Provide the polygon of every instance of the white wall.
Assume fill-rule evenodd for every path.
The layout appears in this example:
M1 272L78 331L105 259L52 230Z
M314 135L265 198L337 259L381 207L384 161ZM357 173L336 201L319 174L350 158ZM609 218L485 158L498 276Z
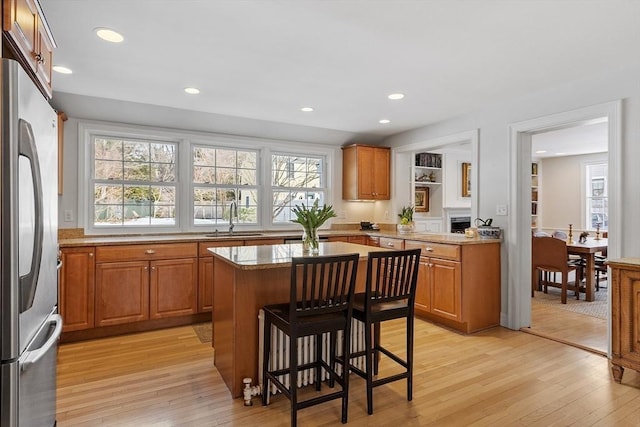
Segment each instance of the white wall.
M607 161L607 153L547 158L539 160L540 173L539 180L540 185L539 192L539 228L547 230L568 230L568 224L573 224L573 229L577 231L586 229L585 218L583 214L583 207L585 202L583 185L584 171L583 171L585 163L597 161Z
M623 231L620 256L640 256L640 223L635 217L640 210L640 170L637 166L640 156L640 90L639 69L616 70L613 66L611 73L591 79L569 82L565 85L551 88L517 99L512 99L486 106L479 111L386 138L385 143L393 147L399 147L458 133L470 129L480 128L478 178L478 217L494 216L494 224L503 228L505 237L510 234L508 216L495 216L496 204L507 204L510 212L514 210L514 201L510 201L510 154L511 150L509 128L510 124L571 110L622 99L622 182L621 195L623 208L620 227ZM506 245L502 246L502 319L507 319L506 304L510 289L528 284L516 283L509 271L509 258L516 258L516 253L507 254Z

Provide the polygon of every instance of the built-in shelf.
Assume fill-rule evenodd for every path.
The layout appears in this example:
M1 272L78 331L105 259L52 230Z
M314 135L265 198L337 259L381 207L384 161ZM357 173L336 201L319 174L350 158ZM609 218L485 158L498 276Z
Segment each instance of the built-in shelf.
M531 165L531 228L537 228L539 224L539 166L537 162L533 162Z

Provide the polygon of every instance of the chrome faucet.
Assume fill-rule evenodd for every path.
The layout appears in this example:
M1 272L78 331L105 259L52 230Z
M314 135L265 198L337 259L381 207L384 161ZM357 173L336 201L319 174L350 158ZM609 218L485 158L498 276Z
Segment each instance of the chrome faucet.
M231 234L233 233L234 225L233 220L234 216L237 220L238 219L238 215L237 204L235 200L231 201L229 209L229 233Z

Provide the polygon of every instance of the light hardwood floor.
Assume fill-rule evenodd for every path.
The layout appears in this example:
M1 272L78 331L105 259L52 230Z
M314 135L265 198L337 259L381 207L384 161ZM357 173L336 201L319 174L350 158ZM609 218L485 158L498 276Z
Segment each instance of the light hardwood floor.
M537 304L532 304L532 320L530 328L523 328L523 331L527 332L596 352L602 355L606 355L608 350L607 320L601 319L594 317L561 309L551 305Z
M622 384L617 384L611 379L607 358L533 335L498 327L472 335L465 336L416 319L414 394L413 402L406 402L406 382L400 381L374 389L374 415L367 416L364 383L356 375L351 383L348 424L354 426L512 426L516 425L545 426L637 426L640 419L640 374L631 370L625 370ZM242 399L232 399L213 364L213 351L209 345L200 343L191 326L79 343L63 344L59 351L58 380L58 426L252 426L272 427L289 425L289 401L281 396L275 396L268 407L262 407L257 396L252 407L244 407ZM298 420L301 426L340 426L340 402L333 401L300 411ZM383 342L398 351L403 348L404 324L396 322L383 328Z

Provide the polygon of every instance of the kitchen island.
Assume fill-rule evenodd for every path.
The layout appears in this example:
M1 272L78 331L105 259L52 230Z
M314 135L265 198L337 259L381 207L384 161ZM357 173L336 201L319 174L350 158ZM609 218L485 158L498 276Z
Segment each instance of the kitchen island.
M213 331L214 363L224 381L234 397L241 397L243 387L242 378L249 377L256 381L258 373L259 329L258 313L264 305L287 302L290 295L290 270L292 257L303 256L302 244L281 244L277 245L225 247L208 248L213 255L215 276L214 281ZM336 255L358 253L360 257L357 276L356 290L363 291L366 277L366 265L368 253L374 251L386 251L387 249L343 242L320 242L320 255Z

